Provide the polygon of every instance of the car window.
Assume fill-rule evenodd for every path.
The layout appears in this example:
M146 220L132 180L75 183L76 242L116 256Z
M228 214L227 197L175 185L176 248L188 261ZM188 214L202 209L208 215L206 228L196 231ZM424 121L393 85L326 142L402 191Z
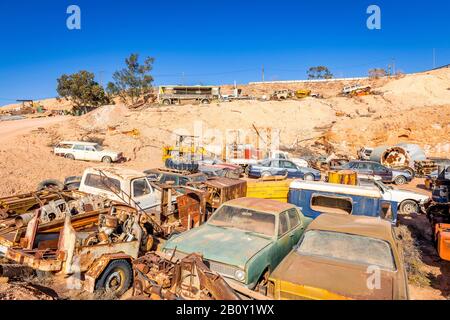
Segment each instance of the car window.
M86 151L90 151L94 152L97 150L95 148L91 146L87 146L86 149Z
M361 170L370 170L369 164L365 163L359 163L357 168Z
M313 210L324 213L332 213L351 214L353 209L353 204L351 198L341 197L328 195L318 194L313 194L310 207Z
M66 149L71 149L73 145L69 144L59 144L55 147L59 148Z
M178 185L178 180L177 176L172 175L162 174L160 179L159 182L162 183L166 183L170 181L172 181L176 184L174 185Z
M74 145L73 149L76 150L80 151L84 151L85 147L81 145Z
M119 180L108 177L103 177L99 175L93 174L88 174L86 177L84 184L90 187L91 187L104 190L109 191L112 189L113 192L120 192L121 188L120 187L120 182Z
M294 165L296 164L294 164L289 161L282 161L283 167L283 168L290 169L296 169L298 168Z
M293 209L288 210L288 215L290 227L290 229L294 229L296 227L300 224L300 220L298 212L296 209L292 208Z
M180 185L184 186L188 184L189 180L189 179L185 177L181 177L180 180Z
M132 186L133 184L133 193L134 197L141 197L147 195L151 193L151 189L146 179L142 178L143 179L139 179L133 180Z
M306 232L297 250L298 254L318 256L328 259L335 259L348 262L366 265L374 265L392 271L396 270L395 260L389 243L382 240L358 235L327 231L313 230Z
M278 168L280 168L280 161L278 160L272 160L271 163L271 167Z
M271 162L270 160L266 160L262 162L261 163L260 165L264 167L270 167L271 163Z
M288 221L288 217L287 212L284 212L279 215L279 226L278 235L280 236L285 234L289 229Z
M259 234L272 237L275 233L275 215L269 213L261 212L244 208L230 206L228 205L223 205L210 218L207 223L211 225L226 228L232 228L242 230Z
M374 170L379 171L385 171L385 167L384 167L380 164L373 164L373 166Z

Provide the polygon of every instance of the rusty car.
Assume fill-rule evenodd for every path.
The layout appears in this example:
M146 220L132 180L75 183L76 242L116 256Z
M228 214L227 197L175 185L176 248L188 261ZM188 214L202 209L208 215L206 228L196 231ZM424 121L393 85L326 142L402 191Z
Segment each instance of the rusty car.
M162 249L163 252L180 260L191 253L200 253L205 260L205 264L212 270L223 276L230 284L265 293L268 276L297 243L311 219L304 217L298 208L293 205L273 200L249 198L242 198L226 202L215 212L205 224L182 234L172 236L165 244Z
M368 217L347 216L336 214L323 214L317 218L309 225L298 244L278 266L269 278L268 295L275 299L287 299L292 300L303 299L326 300L354 299L385 300L400 300L409 299L407 276L404 265L402 251L390 222Z

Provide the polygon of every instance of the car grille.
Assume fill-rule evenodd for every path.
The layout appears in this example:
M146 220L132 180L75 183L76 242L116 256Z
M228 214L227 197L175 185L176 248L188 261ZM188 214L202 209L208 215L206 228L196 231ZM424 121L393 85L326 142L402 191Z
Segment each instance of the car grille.
M225 276L229 277L234 278L235 274L235 272L239 269L236 267L232 266L216 262L212 261L205 261L205 264L213 271Z

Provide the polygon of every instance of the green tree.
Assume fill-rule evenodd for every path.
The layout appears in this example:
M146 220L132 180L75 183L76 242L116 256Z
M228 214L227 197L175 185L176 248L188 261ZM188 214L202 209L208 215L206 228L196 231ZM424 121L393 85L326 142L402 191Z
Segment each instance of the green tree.
M315 66L317 67L312 67L308 69L307 73L308 77L308 79L329 79L333 78L333 75L327 67L323 66Z
M83 107L96 107L107 104L110 102L102 86L100 85L94 80L95 76L93 73L86 71L81 71L77 73L69 75L64 74L58 79L57 92L60 98L64 98L72 102L77 110Z
M129 101L133 104L137 103L140 98L144 98L144 102L148 100L149 96L153 91L152 84L154 79L150 74L153 68L154 58L148 57L144 60L143 64L139 64L139 54L131 54L130 57L125 60L126 68L115 72L113 75L113 82L108 82L107 90L109 94L119 96L125 104Z

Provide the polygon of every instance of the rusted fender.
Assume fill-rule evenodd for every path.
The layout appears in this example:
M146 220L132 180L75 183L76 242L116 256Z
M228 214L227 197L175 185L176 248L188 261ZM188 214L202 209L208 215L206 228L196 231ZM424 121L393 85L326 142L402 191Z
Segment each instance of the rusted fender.
M116 253L114 254L106 254L102 256L93 263L85 274L84 289L89 292L93 293L95 290L95 285L97 280L101 275L111 261L118 260L127 260L131 263L133 258L129 255L122 253Z

